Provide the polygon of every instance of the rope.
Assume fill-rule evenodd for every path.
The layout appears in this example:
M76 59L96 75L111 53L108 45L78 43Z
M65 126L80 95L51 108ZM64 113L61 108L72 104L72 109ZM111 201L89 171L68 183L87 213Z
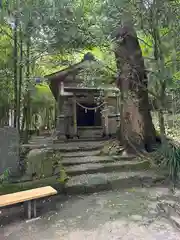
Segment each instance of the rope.
M89 107L83 106L83 105L76 101L77 105L78 105L84 109L87 110L96 110L106 104L106 102L103 103L96 107Z

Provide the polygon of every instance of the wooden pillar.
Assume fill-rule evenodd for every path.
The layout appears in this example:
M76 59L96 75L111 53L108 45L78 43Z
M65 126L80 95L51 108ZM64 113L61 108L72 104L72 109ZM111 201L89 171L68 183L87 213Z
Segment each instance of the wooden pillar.
M117 92L116 94L116 114L118 114L119 110L119 97Z
M54 105L55 109L54 114L54 126L55 130L57 126L57 122L58 110L58 106L56 105L58 105L56 101L55 101Z
M60 96L58 93L58 97L56 107L56 130L58 127L59 122L60 108Z
M66 140L64 139L66 139L65 132L65 123L64 108L65 96L63 96L64 88L62 83L60 83L58 94L58 108L57 125L57 129L56 127L58 139Z
M74 94L73 101L73 125L74 133L74 137L77 137L77 133L78 135L77 130L77 119L76 104L76 97Z
M108 101L108 94L106 91L105 96L105 101L106 103L104 105L104 111L105 109L104 114L105 129L105 135L108 136L109 134L109 121L108 117L109 113L108 104L107 99Z
M70 104L69 97L70 96L66 95L63 97L65 98L64 101L64 110L63 108L64 112L63 110L64 116L64 121L65 131L65 135L68 137L70 137L70 127L71 123L70 119L72 115L70 108Z
M59 92L62 97L64 94L64 83L62 82L61 81L60 86Z
M105 106L105 110L104 115L105 113L104 117L105 115L105 135L108 136L109 134L109 121L108 116L109 114L108 105L106 102Z
M120 93L118 93L120 92L116 93L116 99L117 103L116 110L116 123L117 123L116 127L118 128L120 124Z

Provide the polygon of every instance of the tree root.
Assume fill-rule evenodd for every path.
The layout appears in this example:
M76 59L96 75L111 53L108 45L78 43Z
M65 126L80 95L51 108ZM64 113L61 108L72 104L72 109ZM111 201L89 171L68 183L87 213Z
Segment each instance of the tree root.
M169 221L172 226L179 231L180 231L180 223L178 223L174 218L173 220L172 211L179 219L180 217L180 205L176 204L162 203L163 202L159 203L158 203L156 207L157 213L157 217L164 218Z

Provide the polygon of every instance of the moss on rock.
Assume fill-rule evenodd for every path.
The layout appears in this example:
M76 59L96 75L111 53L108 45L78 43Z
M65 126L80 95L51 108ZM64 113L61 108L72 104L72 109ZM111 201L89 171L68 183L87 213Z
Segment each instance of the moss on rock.
M27 160L27 167L25 175L26 176L30 179L37 178L44 178L52 176L59 173L61 169L61 157L58 153L51 149L34 149L29 152L29 153L26 160Z

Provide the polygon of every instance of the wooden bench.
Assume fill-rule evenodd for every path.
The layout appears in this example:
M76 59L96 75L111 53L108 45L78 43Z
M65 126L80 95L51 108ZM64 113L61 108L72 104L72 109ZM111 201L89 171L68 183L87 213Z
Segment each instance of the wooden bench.
M27 210L27 214L29 220L30 219L32 215L32 209L33 211L34 218L35 218L37 214L36 207L36 200L42 198L57 194L57 191L53 188L49 186L45 187L43 187L20 192L4 195L0 196L0 208L7 206L9 206L20 203L25 203L25 209ZM32 203L34 204L31 204Z

